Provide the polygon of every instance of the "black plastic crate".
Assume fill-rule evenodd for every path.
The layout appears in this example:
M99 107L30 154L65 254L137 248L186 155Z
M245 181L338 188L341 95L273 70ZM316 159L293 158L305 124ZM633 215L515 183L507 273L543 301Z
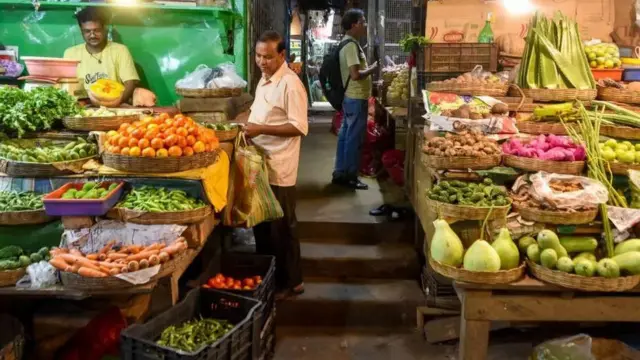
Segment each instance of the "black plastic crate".
M276 309L275 304L270 310L267 318L265 322L261 331L260 338L260 356L259 360L267 360L272 359L275 353L276 337Z
M222 273L225 277L229 276L240 280L247 277L252 277L257 275L262 276L262 283L254 290L243 290L215 289L218 291L228 292L253 298L262 301L262 307L258 310L262 315L262 319L261 328L268 317L270 310L274 306L275 296L275 257L267 255L263 255L240 253L224 253L218 255L211 263L207 270L201 275L199 283L202 285L206 283L209 278L213 277L218 273Z
M261 306L260 302L254 299L220 291L202 291L197 288L188 293L183 301L144 324L138 324L130 326L121 333L121 360L257 360L260 355L260 328L261 315L258 310ZM200 350L193 353L188 353L167 347L157 345L156 341L164 329L172 325L179 325L185 322L199 317L219 319L228 321L236 325L232 330L212 345L204 347Z

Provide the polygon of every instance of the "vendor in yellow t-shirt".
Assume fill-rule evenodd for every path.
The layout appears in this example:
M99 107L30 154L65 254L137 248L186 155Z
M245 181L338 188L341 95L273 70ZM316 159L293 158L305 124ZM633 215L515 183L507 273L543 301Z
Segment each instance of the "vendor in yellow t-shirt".
M108 40L106 27L109 21L107 14L99 7L88 7L75 14L81 30L85 43L66 49L64 59L80 60L77 70L77 76L87 91L91 84L100 79L109 79L122 83L125 88L119 103L133 103L134 92L139 85L139 78L131 55L126 46Z

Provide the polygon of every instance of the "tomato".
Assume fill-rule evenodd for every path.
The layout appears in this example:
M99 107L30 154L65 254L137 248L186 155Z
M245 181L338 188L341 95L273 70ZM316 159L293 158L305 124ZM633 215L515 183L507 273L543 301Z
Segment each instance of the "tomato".
M190 156L194 155L194 151L192 147L191 147L188 146L183 148L183 156Z
M133 147L131 147L129 153L130 156L136 156L136 157L141 155L141 149L139 147L135 146Z
M208 280L207 284L211 287L215 288L216 287L216 283L215 278L212 278Z
M156 129L151 129L145 132L144 138L150 141L157 137L159 134L158 130Z
M159 118L161 118L163 120L169 119L170 118L168 113L161 113L160 115L159 113Z
M126 131L125 131L127 135L131 135L136 129L136 127L132 126L128 126L130 127L127 127Z
M177 146L173 146L169 148L168 153L170 157L178 157L182 156L183 152L181 148Z
M244 286L248 286L252 288L255 286L255 283L253 279L251 278L246 278L245 280L244 278L243 284Z
M245 286L241 289L244 290L249 291L254 289L248 286Z
M225 278L223 274L222 273L218 273L215 275L215 279L219 281L225 281Z
M176 133L177 135L185 137L189 135L188 130L186 128L182 127L178 127L176 130Z
M183 136L179 136L178 134L176 145L181 148L183 148L187 146L187 141L185 137Z
M239 280L235 280L234 283L234 287L236 286L241 288L242 286L242 282Z
M189 146L193 146L196 142L197 141L195 137L192 135L188 135L186 138L188 147Z
M204 284L203 286L202 284L202 288L210 289L212 287L210 285L206 284Z
M144 149L149 148L150 144L149 140L148 140L145 138L138 140L138 147L139 147L144 150ZM154 154L155 156L155 152L154 150Z
M132 123L132 126L136 127L136 128L141 126L142 124L142 122L140 121L136 121Z
M138 145L138 139L134 138L130 138L128 142L128 146L131 147L137 147Z
M127 137L120 137L117 144L114 144L122 148L125 147L129 146L129 138Z
M168 148L169 148L175 145L176 144L178 139L177 136L173 135L174 134L169 134L164 140L164 146ZM166 131L165 134L166 136Z
M153 138L150 143L151 147L157 150L162 148L164 147L164 143L162 139L158 138Z
M193 149L195 153L201 153L205 151L206 149L206 147L204 143L200 141L198 141L193 145Z
M121 150L120 154L125 156L129 156L130 148L128 147L126 147Z
M114 153L115 154L119 154L121 152L121 148L118 146L112 146L110 152Z
M115 136L119 134L115 131L114 130L110 130L107 134L107 138L110 138Z
M154 149L149 147L146 147L142 152L142 156L145 157L155 157L156 153Z
M233 287L235 283L234 279L229 277L229 278L226 279L226 282L227 288L231 288Z
M160 158L168 157L168 150L163 148L156 150L156 157L162 157Z
M121 132L127 131L125 130L130 126L132 125L129 123L122 123L119 127L118 131Z

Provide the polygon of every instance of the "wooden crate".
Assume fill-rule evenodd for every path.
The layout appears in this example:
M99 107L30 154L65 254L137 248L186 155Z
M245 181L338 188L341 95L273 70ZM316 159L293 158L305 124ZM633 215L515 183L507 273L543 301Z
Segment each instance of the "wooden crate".
M434 43L426 46L424 50L425 72L458 72L462 73L472 71L477 65L481 65L484 71L496 72L498 63L498 46L494 44L464 43Z

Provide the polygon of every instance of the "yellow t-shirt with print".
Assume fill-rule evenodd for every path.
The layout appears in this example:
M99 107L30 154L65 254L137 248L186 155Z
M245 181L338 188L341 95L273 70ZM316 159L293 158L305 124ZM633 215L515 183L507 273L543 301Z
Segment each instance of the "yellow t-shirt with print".
M339 53L341 73L343 81L343 86L347 84L347 80L350 75L350 66L359 65L361 71L367 69L367 59L361 47L355 43L351 42L343 47ZM352 99L368 100L372 92L372 81L371 76L367 76L359 80L350 80L345 92L345 96ZM346 34L341 41L352 40L357 41L352 37Z
M90 85L100 79L109 79L123 83L130 80L140 80L132 58L127 46L109 41L102 52L93 55L88 52L84 43L67 49L64 54L64 59L71 59L80 61L77 68L77 76L84 87L87 91Z

